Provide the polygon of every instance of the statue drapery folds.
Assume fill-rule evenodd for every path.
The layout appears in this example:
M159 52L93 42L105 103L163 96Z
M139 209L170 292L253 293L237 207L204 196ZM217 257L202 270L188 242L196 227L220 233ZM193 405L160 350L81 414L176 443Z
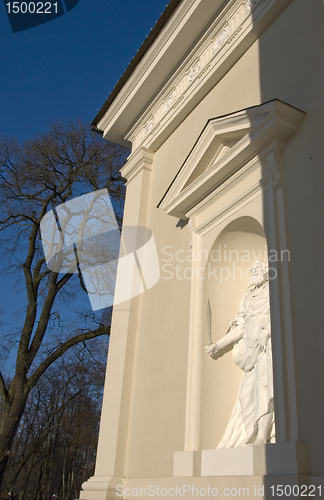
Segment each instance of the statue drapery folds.
M206 346L206 352L211 356L233 342L233 356L235 364L241 368L244 372L237 399L225 432L217 448L225 448L249 445L262 445L273 439L274 429L273 384L270 313L268 273L266 265L256 261L251 268L251 279L249 285L249 291L244 294L240 302L237 317L231 321L230 330L217 343Z

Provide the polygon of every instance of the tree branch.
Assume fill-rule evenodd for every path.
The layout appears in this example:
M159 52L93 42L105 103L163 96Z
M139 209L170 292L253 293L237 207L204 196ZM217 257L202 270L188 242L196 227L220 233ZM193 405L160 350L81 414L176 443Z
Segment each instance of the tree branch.
M110 335L110 326L105 326L101 325L100 327L93 331L84 332L80 334L69 339L63 343L51 354L47 357L27 380L27 390L30 391L35 385L44 372L61 356L69 349L73 346L85 341L104 335Z
M53 272L50 278L49 283L47 295L44 303L42 309L36 330L28 351L28 360L26 360L26 366L28 370L32 363L40 347L46 332L47 327L51 312L52 307L55 299L58 292L56 284L56 280L58 274Z
M0 394L4 400L7 400L8 396L8 393L4 379L2 374L0 370Z

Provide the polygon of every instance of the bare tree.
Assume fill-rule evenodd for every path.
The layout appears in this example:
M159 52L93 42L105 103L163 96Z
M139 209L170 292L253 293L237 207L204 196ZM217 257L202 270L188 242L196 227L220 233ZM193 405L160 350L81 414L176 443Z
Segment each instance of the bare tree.
M101 400L103 387L107 346L103 350L102 339L91 345L91 350L83 344L75 347L67 354L50 367L30 393L24 414L20 423L5 476L6 492L15 492L20 500L41 500L51 498L55 493L61 500L72 500L77 497L82 485L94 472L96 444L99 427Z
M8 379L0 370L0 489L14 439L30 393L46 370L69 349L80 343L102 335L109 335L110 327L107 322L90 314L86 319L67 326L58 306L73 290L71 273L60 274L47 268L41 245L40 232L40 222L48 211L74 197L92 190L108 188L116 213L117 220L121 220L124 192L124 187L119 170L124 161L127 150L117 145L104 141L98 136L91 134L82 123L62 123L52 124L48 132L19 146L15 140L5 139L0 142L0 225L1 247L6 264L14 272L21 273L20 282L24 284L27 305L17 339L17 352L14 376Z

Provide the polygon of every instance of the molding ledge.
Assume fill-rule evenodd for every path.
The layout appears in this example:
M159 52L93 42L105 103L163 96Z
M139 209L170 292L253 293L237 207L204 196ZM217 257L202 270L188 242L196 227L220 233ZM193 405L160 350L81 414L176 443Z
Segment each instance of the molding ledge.
M154 153L146 148L142 147L134 153L129 156L126 163L120 170L122 177L126 178L128 183L138 174L143 170L151 171L154 157Z
M228 179L232 176L233 182L237 182L238 172L247 163L267 150L274 143L283 147L285 142L294 134L305 113L278 100L274 100L268 103L222 117L209 120L198 140L166 193L158 206L170 215L186 220L191 216L196 207L201 206L208 197L223 185L227 190ZM245 175L243 171L241 175Z

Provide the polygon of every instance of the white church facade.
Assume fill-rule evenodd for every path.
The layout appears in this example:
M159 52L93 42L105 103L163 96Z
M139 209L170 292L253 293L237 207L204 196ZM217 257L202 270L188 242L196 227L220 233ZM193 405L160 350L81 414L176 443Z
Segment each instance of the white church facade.
M95 474L83 486L81 500L104 500L121 498L176 497L194 498L238 495L254 498L324 496L324 405L323 388L324 308L322 304L323 269L324 161L323 121L324 111L324 3L320 0L172 0L92 124L107 139L131 147L130 157L121 172L127 181L124 226L145 227L152 232L159 261L159 278L154 286L145 286L146 275L142 268L143 292L114 307ZM149 250L142 259L150 261Z

